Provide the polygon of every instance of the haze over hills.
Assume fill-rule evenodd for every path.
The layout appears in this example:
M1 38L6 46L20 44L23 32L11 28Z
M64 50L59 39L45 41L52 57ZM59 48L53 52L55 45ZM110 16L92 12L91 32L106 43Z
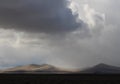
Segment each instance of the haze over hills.
M101 63L102 64L99 64L89 68L76 70L72 70L60 68L47 64L37 65L39 64L32 64L28 65L18 66L11 68L6 69L4 70L0 70L0 73L31 73L35 74L33 73L37 74L35 73L40 74L72 74L70 73L75 74L85 74L83 73L88 74L116 74L114 73L119 74L120 72L120 67L113 66Z

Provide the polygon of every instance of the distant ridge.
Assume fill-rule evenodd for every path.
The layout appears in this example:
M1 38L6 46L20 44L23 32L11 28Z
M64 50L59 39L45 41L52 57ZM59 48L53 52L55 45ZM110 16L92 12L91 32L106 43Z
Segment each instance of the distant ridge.
M44 64L40 65L36 64L28 64L30 65L17 66L13 68L9 68L4 70L1 70L0 73L42 73L40 74L45 73L49 73L47 74L52 73L56 73L54 74L58 73L62 74L63 73L74 73L72 71L63 69L56 67L53 66L48 64Z
M19 73L17 74L21 73L30 74L30 73L35 74L120 74L120 67L113 66L102 63L98 64L92 67L84 69L70 70L68 70L60 68L47 64L37 65L39 64L32 64L20 66L17 66L15 67L2 70L0 70L0 73L9 73L7 74L12 73Z
M120 67L116 67L116 66L109 65L102 63L99 64L94 66L81 71L80 72L80 73L84 73L97 74L120 74Z

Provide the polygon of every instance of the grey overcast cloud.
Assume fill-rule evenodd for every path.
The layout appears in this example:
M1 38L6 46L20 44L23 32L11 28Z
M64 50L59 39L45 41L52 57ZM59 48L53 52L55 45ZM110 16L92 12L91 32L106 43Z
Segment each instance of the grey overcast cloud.
M82 68L91 66L95 65L99 63L105 63L113 65L120 66L120 37L119 39L120 33L120 15L119 17L120 11L119 12L120 4L120 0L0 0L0 68L3 68L15 66L27 64L42 64L44 63L66 68Z

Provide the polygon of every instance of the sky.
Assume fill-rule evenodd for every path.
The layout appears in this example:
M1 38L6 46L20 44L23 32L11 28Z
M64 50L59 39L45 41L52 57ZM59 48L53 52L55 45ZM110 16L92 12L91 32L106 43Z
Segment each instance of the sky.
M11 67L20 65L31 64L50 64L58 67L69 68L83 68L95 65L100 63L104 63L117 66L120 66L120 38L119 40L120 32L119 25L120 19L119 13L120 1L118 0L0 0L0 68Z

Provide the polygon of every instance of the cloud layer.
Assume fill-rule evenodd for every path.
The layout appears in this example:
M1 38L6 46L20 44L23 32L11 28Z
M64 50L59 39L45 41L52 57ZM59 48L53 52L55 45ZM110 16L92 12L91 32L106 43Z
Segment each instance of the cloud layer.
M15 29L30 32L34 32L51 33L51 34L58 33L67 32L75 30L82 25L81 24L76 21L77 15L73 15L71 9L68 8L69 4L69 1L67 0L33 0L10 0L12 1L6 0L0 0L0 26L6 29Z

